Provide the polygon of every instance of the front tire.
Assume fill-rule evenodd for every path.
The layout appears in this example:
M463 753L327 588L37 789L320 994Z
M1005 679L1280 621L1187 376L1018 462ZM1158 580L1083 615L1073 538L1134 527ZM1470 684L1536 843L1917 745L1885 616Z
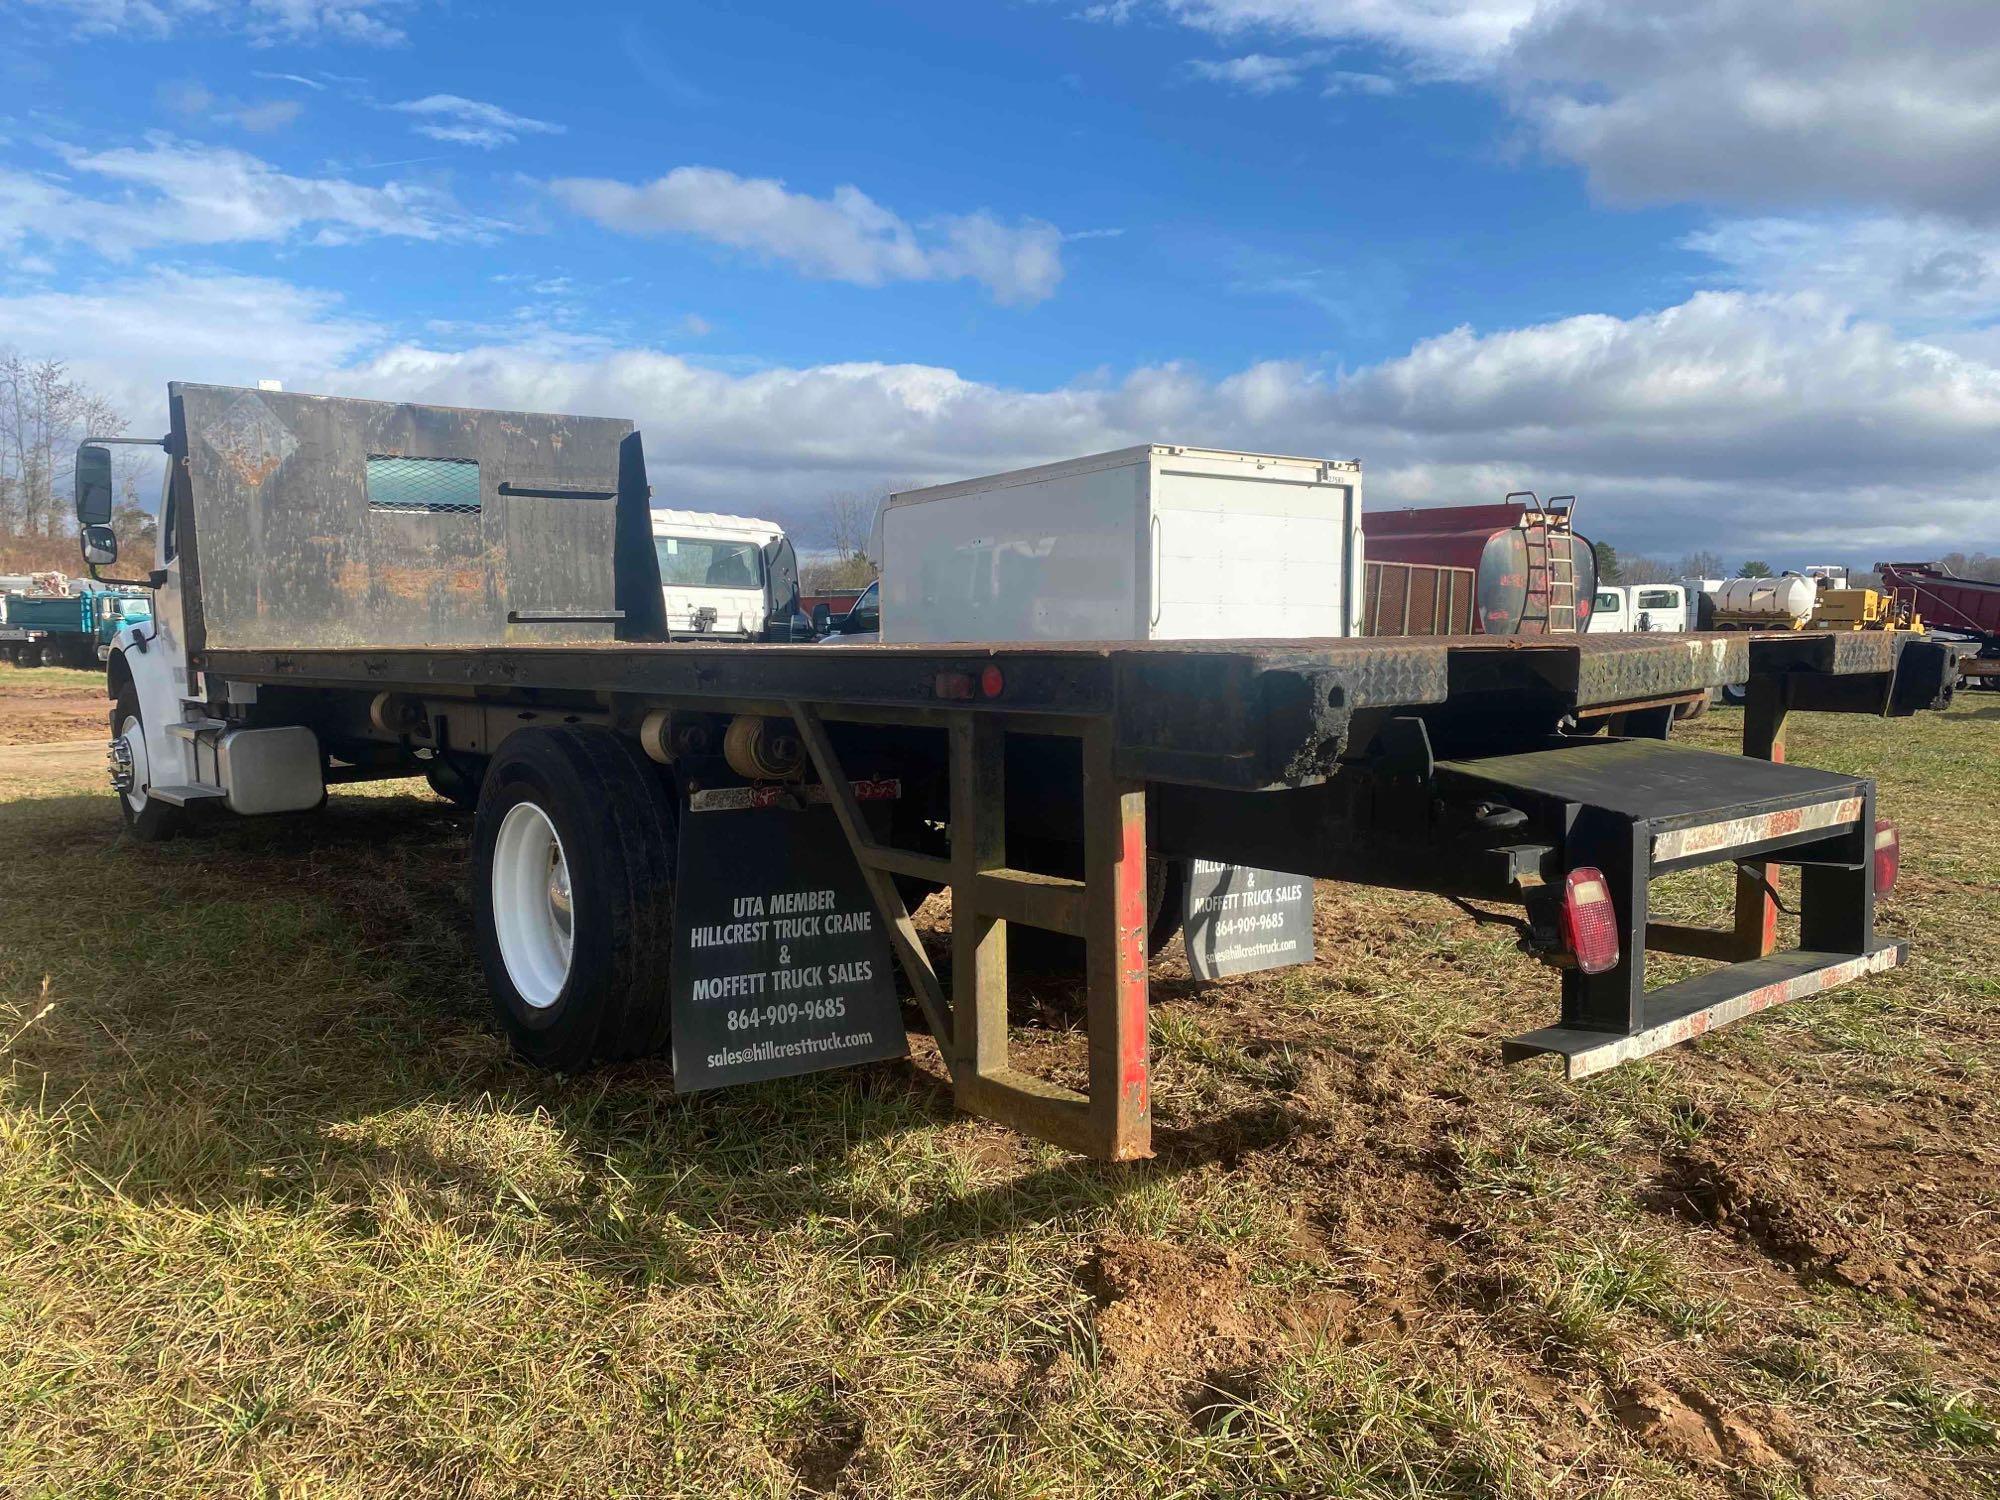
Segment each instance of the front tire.
M503 742L482 783L475 822L472 879L478 949L499 1024L520 1056L541 1067L569 1071L659 1051L668 1037L677 819L676 800L664 776L634 743L600 727L522 729Z
M132 785L117 790L124 824L133 837L143 842L161 842L176 836L186 825L185 809L161 802L147 794L152 779L142 717L136 687L129 680L118 687L111 722L114 744L122 744Z

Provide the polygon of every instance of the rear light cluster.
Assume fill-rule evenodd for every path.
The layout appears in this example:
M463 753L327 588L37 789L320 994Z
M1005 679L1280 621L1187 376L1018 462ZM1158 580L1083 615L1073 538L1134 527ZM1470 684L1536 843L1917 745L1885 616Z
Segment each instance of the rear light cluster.
M1888 820L1877 820L1873 847L1875 893L1878 898L1888 894L1896 884L1900 862L1900 838L1896 826Z
M1567 874L1558 911L1558 926L1562 945L1582 973L1593 975L1605 972L1617 966L1621 955L1619 928L1609 882L1596 867L1578 867Z
M966 701L978 697L995 700L1005 692L1005 678L1001 668L993 664L987 664L977 676L967 671L940 671L934 679L934 696L949 701Z

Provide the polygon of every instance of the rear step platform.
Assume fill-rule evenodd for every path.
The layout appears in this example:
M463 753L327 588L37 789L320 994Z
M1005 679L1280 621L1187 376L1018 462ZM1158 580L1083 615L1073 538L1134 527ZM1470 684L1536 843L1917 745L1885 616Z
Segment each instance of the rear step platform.
M1796 949L1701 974L1645 995L1640 1030L1627 1035L1563 1026L1543 1028L1502 1043L1503 1060L1511 1062L1551 1052L1563 1057L1568 1079L1584 1078L1697 1037L1761 1011L1902 965L1908 956L1906 943L1879 944L1869 953L1856 956Z
M1502 1043L1507 1062L1550 1052L1563 1057L1568 1077L1580 1078L1677 1044L1766 1009L1902 964L1907 947L1874 939L1874 784L1865 778L1636 740L1591 740L1535 753L1437 763L1439 783L1522 808L1561 840L1562 868L1597 867L1611 888L1621 951L1616 966L1593 976L1571 967L1563 973L1561 1022ZM1739 950L1730 933L1649 923L1649 882L1674 871L1740 861L1799 867L1800 944L1796 950L1770 954ZM1659 951L1740 959L1650 992L1644 987L1647 946Z

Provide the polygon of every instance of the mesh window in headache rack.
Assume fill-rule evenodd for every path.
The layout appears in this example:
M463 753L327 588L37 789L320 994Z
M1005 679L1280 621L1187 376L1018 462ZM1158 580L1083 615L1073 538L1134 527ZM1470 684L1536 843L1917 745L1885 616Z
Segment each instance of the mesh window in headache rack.
M481 508L479 469L476 460L385 456L369 456L365 467L369 509L414 514L477 514Z

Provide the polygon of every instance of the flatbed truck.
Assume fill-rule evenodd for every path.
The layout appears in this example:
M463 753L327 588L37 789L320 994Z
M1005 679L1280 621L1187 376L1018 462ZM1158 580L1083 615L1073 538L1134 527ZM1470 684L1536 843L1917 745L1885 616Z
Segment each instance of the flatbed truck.
M1944 658L1897 634L1491 637L806 646L669 641L651 540L642 438L627 421L397 404L173 383L153 619L119 632L108 665L111 776L132 835L162 839L210 816L307 811L335 784L439 769L473 812L471 889L479 954L499 1026L526 1059L563 1070L669 1049L677 1089L711 1086L903 1052L903 1005L885 970L899 968L964 1108L1102 1160L1149 1155L1148 957L1175 925L1166 876L1195 862L1361 882L1499 904L1560 977L1559 1014L1500 1049L1507 1059L1554 1053L1578 1077L1903 962L1905 946L1877 935L1874 903L1893 878L1898 848L1868 779L1782 763L1783 723L1791 707L1904 715L1940 695ZM1007 928L1020 924L1080 940L1089 1046L1081 1088L1029 1073L1009 1052ZM1738 904L1727 925L1690 929L1650 919L1649 883L1674 869L1737 864ZM1752 684L1742 759L1668 744L1675 708L1732 680ZM453 509L430 515L370 506L370 464L451 464ZM108 451L92 442L78 452L78 517L92 570L114 566ZM1767 866L1799 869L1800 944L1775 952ZM936 966L909 913L937 890L951 893L949 967ZM1722 960L1695 978L1648 990L1649 949Z

